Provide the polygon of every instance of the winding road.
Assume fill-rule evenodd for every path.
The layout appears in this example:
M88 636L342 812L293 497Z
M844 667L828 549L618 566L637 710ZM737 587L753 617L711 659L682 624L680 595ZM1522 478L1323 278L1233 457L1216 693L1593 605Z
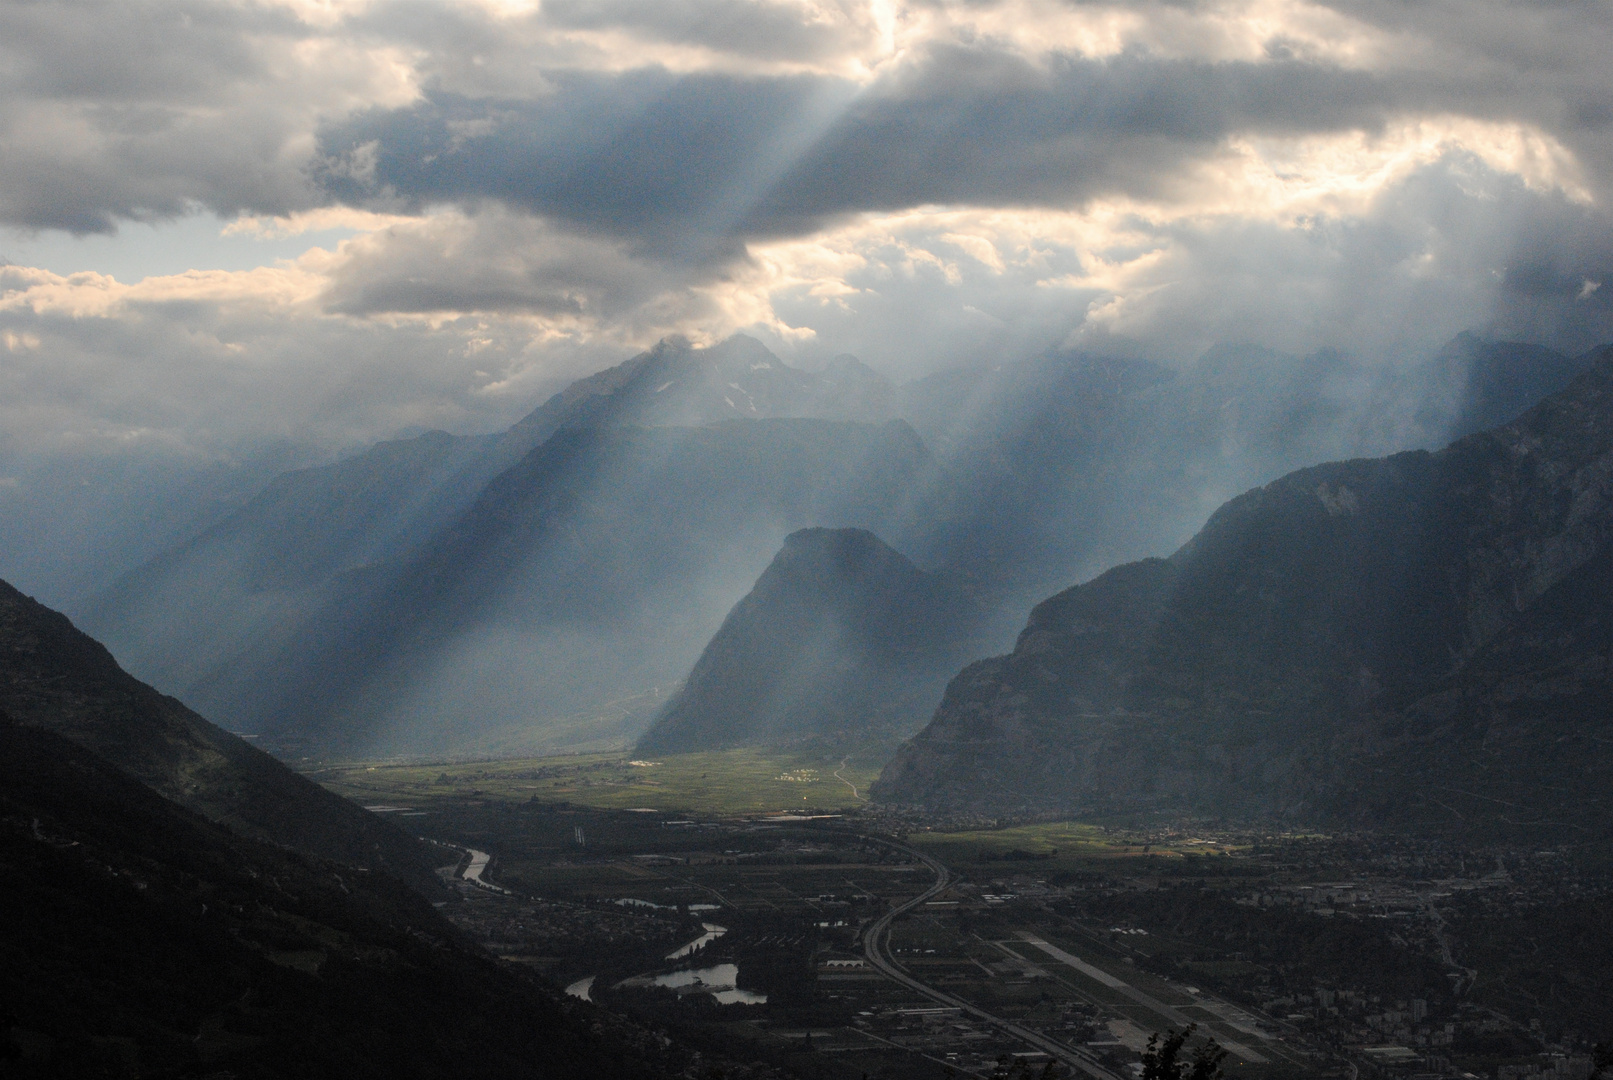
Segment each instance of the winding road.
M937 860L917 850L875 837L863 837L916 858L936 874L936 883L916 897L892 909L869 925L863 932L864 955L871 965L889 978L942 1005L955 1008L1099 1080L1123 1080L1085 1052L994 1015L960 998L929 986L902 970L888 954L888 936L890 925L897 917L918 907L945 891L951 880L950 871Z
M862 802L867 803L870 799L861 795L856 785L842 775L842 771L849 765L849 754L841 760L839 767L831 774L848 787L855 798Z

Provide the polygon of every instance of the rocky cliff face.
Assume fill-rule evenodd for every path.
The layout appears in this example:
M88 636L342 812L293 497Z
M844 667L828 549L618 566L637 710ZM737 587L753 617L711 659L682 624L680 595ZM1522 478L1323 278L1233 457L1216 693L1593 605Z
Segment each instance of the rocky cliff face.
M891 744L915 731L933 710L949 675L971 655L982 614L972 600L939 577L923 572L867 530L810 528L792 534L749 594L735 606L688 676L638 745L640 753L664 753L749 745L785 745L812 739Z
M1227 503L1173 558L1125 565L1037 607L1011 655L977 663L954 679L930 725L904 748L873 790L877 798L935 806L1169 809L1454 827L1530 828L1554 822L1599 829L1611 819L1600 790L1613 766L1608 719L1613 567L1613 368L1613 349L1568 387L1510 424L1462 439L1443 451L1337 463L1296 472Z

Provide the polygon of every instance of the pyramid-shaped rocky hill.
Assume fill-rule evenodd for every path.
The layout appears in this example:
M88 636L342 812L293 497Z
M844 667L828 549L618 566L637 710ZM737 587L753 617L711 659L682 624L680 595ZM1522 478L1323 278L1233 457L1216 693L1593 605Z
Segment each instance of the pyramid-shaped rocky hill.
M735 606L686 679L638 745L640 753L661 753L756 745L778 746L827 738L843 745L891 743L915 731L933 709L950 673L974 653L981 613L967 596L938 576L926 573L867 530L811 528L792 533L749 594Z

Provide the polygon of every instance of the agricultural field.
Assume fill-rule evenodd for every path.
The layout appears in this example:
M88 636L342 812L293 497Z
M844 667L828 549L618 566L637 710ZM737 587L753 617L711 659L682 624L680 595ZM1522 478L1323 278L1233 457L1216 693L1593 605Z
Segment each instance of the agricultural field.
M990 829L914 831L908 838L909 843L950 866L979 865L979 873L1006 872L1015 868L1055 876L1077 874L1103 868L1116 872L1167 873L1184 870L1215 875L1223 869L1234 872L1240 866L1232 857L1248 849L1248 841L1218 834L1208 838L1178 829L1147 831L1068 821ZM1132 863L1131 867L1110 865L1117 862Z
M398 803L426 811L435 804L468 800L551 803L615 810L644 809L724 816L790 811L842 811L864 806L866 789L879 772L877 761L746 749L634 759L620 752L435 764L364 763L334 766L309 773L311 777L334 791L367 805Z

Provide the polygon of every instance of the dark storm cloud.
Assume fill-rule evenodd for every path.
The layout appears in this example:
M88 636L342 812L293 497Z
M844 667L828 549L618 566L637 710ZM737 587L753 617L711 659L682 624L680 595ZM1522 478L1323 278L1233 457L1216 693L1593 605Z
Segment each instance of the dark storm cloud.
M1605 4L1334 3L1350 26L1369 29L1389 42L1360 64L1321 54L1283 29L1293 10L1277 8L1264 57L1231 61L1139 41L1104 59L1052 41L1041 51L944 21L997 13L1008 19L1101 11L1101 5L907 4L900 19L940 18L934 33L903 41L900 59L876 56L872 14L859 5L551 0L527 15L497 16L475 5L373 4L314 25L273 6L194 4L6 5L0 23L0 222L26 227L108 232L120 220L156 220L192 211L283 213L332 201L414 209L493 200L698 262L734 258L746 238L805 232L838 215L935 203L1062 206L1104 193L1167 199L1192 165L1230 136L1376 130L1400 118L1439 113L1524 122L1551 133L1591 167L1595 188L1613 167L1613 84L1603 76L1613 48ZM1203 19L1210 28L1219 8L1189 2L1119 7L1146 20ZM399 108L414 88L363 86L366 65L385 68L387 49L402 78L424 94ZM678 48L716 58L701 71L673 62ZM834 76L868 61L881 73L870 82Z
M284 13L250 7L181 3L6 4L0 7L0 223L36 229L55 228L78 233L114 231L117 221L172 218L203 204L226 214L242 209L283 210L308 201L310 195L296 168L284 167L285 145L307 121L297 115L296 98L242 100L239 89L273 77L270 62L308 36L309 29Z
M936 49L926 64L902 78L865 90L828 77L677 76L660 70L557 75L552 92L532 100L486 100L435 92L408 108L375 111L323 132L324 187L339 199L413 207L492 200L662 249L687 244L704 255L727 239L805 232L835 215L943 202L982 205L1061 204L1115 191L1143 197L1166 196L1185 165L1235 132L1292 134L1377 126L1405 104L1392 86L1369 74L1290 62L1219 64L1125 56L1099 62L1059 56L1040 66L1001 51L953 46Z
M1604 6L1562 3L1542 12L1506 5L1396 4L1337 4L1338 10L1392 39L1380 63L1356 68L1294 52L1275 34L1266 59L1229 61L1164 55L1138 46L1106 59L1056 51L1034 58L999 40L940 39L914 47L912 57L866 87L822 75L764 76L711 72L682 76L655 66L655 50L645 49L646 65L627 72L551 72L544 92L522 97L474 96L434 90L408 108L373 111L322 131L323 186L339 200L413 206L493 200L591 229L632 237L647 249L730 254L723 240L808 232L837 215L930 204L1065 206L1101 194L1170 199L1192 165L1234 136L1298 136L1356 130L1373 133L1398 120L1440 114L1528 124L1549 132L1591 162L1609 161L1613 87L1599 75L1612 49ZM666 38L768 53L751 38L811 51L772 24L788 18L777 8L757 7L751 20L726 17L719 5L545 5L545 19L562 25L629 27ZM354 178L353 161L375 165Z
M859 209L889 209L926 203L1067 205L1100 194L1122 193L1144 198L1167 196L1184 163L1215 148L1229 133L1290 134L1377 126L1394 106L1393 89L1371 75L1290 62L1216 64L1125 55L1102 61L1055 56L1042 65L990 50L946 46L913 75L858 101L769 196L759 217L763 225Z
M348 245L346 258L322 298L325 311L356 316L373 312L428 313L465 311L569 317L615 318L684 283L687 270L673 271L652 261L631 257L618 242L559 232L524 215L488 210L472 218L449 217L406 229L391 229Z
M571 73L554 77L554 92L536 101L486 101L437 92L411 108L372 112L324 134L321 179L332 195L357 204L400 201L413 210L444 202L469 203L492 200L663 249L686 246L710 258L711 224L732 201L749 199L777 139L811 109L815 96L850 96L850 87L805 77L763 80L711 75L677 77L653 70L614 75Z
M344 352L348 333L421 341L456 356L458 387L518 385L522 375L616 360L664 333L776 332L778 346L856 352L908 375L986 355L1023 355L1064 339L1180 360L1229 337L1302 353L1318 347L1408 353L1471 327L1570 347L1608 332L1612 310L1613 19L1605 2L1236 0L1061 4L1054 0L873 5L833 0L550 0L532 8L415 2L296 7L171 3L0 5L0 226L92 232L210 210L225 217L356 206L417 216L305 258L295 305L244 279L230 305L274 311L246 341L228 331L193 364L173 342L204 340L218 310L208 281L170 282L162 306L131 300L91 319L71 308L101 284L51 284L49 302L0 291L0 326L11 368L36 357L34 394L82 369L93 387L151 386L175 415L140 416L124 426L179 431L187 408L217 429L272 398L258 386L198 411L184 395L220 359L273 356L289 386ZM389 386L403 401L444 395L433 377L413 371ZM390 420L360 417L352 431L382 430ZM42 356L81 356L72 370Z

